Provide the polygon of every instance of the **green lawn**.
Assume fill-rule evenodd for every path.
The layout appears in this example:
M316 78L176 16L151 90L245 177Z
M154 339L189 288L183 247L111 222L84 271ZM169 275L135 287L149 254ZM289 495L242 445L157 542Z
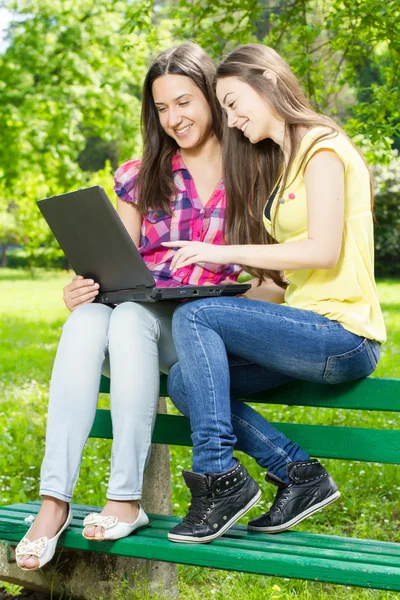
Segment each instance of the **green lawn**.
M0 431L0 504L38 499L38 478L43 453L48 382L61 327L68 314L62 302L62 287L71 279L71 274L39 272L33 281L25 272L0 269ZM316 532L398 541L400 536L400 472L397 466L331 461L324 461L339 485L342 495L338 502L299 525L298 529ZM180 590L187 600L247 600L295 598L300 600L363 599L385 600L399 598L399 594L283 579L262 577L180 566ZM261 409L267 418L308 423L334 424L400 428L400 417L391 413L375 414L329 409L271 407ZM110 441L88 440L74 502L100 505L104 502L109 466ZM381 281L378 286L388 331L388 338L375 376L400 378L400 281ZM175 513L183 515L189 496L180 475L182 468L190 468L190 453L188 449L175 447L171 449L171 467L173 475L173 504ZM261 507L267 507L274 495L274 489L263 482L263 475L253 461L241 456L242 460L263 488ZM133 600L136 596L121 588L121 600ZM248 515L252 517L259 513L259 506ZM101 398L101 405L106 405L108 398Z

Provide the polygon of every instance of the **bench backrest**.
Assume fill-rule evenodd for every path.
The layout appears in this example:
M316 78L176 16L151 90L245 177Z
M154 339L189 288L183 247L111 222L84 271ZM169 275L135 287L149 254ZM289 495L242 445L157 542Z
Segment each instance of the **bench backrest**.
M383 411L400 412L400 380L367 378L363 380L335 386L321 385L300 381L294 381L271 390L251 395L241 400L258 403L318 407L337 409L351 409L371 411ZM302 424L273 422L275 426L292 440L298 442L312 457L343 459L372 462L400 464L400 430ZM153 438L154 443L191 446L189 419L182 416L166 415L157 415ZM98 410L90 436L111 439L112 431L110 414L108 410ZM160 396L167 396L166 377L161 375L160 386ZM109 379L102 377L100 392L109 393Z

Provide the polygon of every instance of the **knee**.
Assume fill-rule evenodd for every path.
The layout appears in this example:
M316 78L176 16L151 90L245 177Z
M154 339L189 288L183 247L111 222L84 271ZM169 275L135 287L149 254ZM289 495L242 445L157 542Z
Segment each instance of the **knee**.
M205 298L196 301L184 303L179 306L175 311L173 317L173 332L178 335L183 334L188 331L191 325L201 323L207 326L213 326L214 303L213 299Z
M73 311L66 322L63 327L63 333L66 334L87 338L107 335L110 318L112 311L110 307L98 304L87 304L79 307Z
M110 343L114 337L120 339L125 336L140 335L157 331L157 321L142 304L133 302L126 302L117 306L114 310L110 320L109 333Z

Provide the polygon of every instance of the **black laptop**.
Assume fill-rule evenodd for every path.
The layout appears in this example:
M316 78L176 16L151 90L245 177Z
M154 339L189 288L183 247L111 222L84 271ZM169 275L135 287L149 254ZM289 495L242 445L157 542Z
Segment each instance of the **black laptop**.
M107 304L116 304L126 301L150 302L175 299L228 295L233 296L246 292L251 286L246 284L211 285L199 286L184 286L177 283L176 287L158 288L153 277L103 188L96 186L52 197L37 202L40 209L71 265L77 274L92 279L100 285L100 290L95 302Z

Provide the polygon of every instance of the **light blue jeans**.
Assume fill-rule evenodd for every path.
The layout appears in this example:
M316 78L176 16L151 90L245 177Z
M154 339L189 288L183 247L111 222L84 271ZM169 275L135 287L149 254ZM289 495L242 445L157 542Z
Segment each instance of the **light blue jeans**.
M58 348L51 378L45 456L42 464L40 493L70 502L78 475L83 449L91 429L96 411L101 372L111 376L111 392L110 397L113 434L111 469L107 498L115 500L128 500L141 499L143 472L150 453L152 432L156 414L159 395L159 371L167 372L177 360L171 333L172 315L176 307L175 302L163 302L151 304L132 303L126 302L114 308L98 304L90 304L79 307L71 314L64 326Z
M232 453L235 445L255 457L258 463L283 480L288 482L286 466L289 461L309 459L308 455L289 440L249 406L234 399L235 395L248 393L270 388L293 379L302 379L319 383L334 384L366 377L374 371L380 355L380 344L349 332L340 324L311 311L242 298L217 297L187 302L178 307L173 316L173 336L179 361L171 370L168 377L169 395L178 408L190 417L193 445L193 471L200 473L222 473L234 465Z

